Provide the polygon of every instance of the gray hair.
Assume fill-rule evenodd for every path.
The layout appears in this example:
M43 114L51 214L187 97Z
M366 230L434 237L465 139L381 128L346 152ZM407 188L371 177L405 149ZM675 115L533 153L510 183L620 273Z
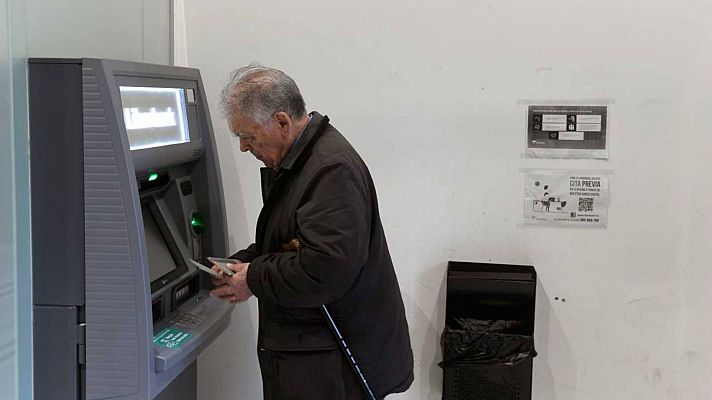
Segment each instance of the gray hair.
M263 66L257 63L252 63L247 66L239 68L231 73L227 84L221 91L221 106L223 114L227 117L237 113L242 117L251 119L265 126L277 112L286 112L291 118L296 119L302 118L306 113L305 103L299 89L293 79L280 70Z

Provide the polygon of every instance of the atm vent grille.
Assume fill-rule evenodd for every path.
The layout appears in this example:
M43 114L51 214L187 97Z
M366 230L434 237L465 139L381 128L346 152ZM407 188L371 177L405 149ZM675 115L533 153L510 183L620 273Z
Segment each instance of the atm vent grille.
M122 185L120 164L122 160L116 157L117 150L121 145L111 133L96 75L93 69L85 66L82 70L83 78L84 166L85 242L86 318L86 398L97 399L132 395L139 390L139 310L135 307L134 294L142 289L138 280L134 281L132 270L134 263L140 261L133 257L129 235L129 221L130 211L121 194L127 189Z

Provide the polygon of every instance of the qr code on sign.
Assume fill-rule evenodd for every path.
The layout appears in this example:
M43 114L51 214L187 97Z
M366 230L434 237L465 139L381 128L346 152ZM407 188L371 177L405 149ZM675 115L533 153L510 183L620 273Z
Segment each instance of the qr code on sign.
M594 199L590 197L581 197L583 198L579 198L579 204L578 211L581 212L589 212L593 211L593 201Z

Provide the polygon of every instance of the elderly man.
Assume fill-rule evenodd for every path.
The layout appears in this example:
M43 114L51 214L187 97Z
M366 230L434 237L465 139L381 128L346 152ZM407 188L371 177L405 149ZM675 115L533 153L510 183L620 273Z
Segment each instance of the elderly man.
M231 131L239 139L241 152L250 152L267 167L261 169L263 206L257 222L255 243L231 256L240 262L230 266L237 274L214 282L218 286L211 294L230 302L243 302L253 295L259 299L258 357L261 369L265 399L347 400L368 398L321 312L320 306L325 304L347 342L376 398L407 390L413 379L413 357L403 302L381 223L374 184L364 162L348 142L329 122L329 118L316 112L307 114L304 101L295 82L281 71L253 64L234 71L222 93L222 104Z

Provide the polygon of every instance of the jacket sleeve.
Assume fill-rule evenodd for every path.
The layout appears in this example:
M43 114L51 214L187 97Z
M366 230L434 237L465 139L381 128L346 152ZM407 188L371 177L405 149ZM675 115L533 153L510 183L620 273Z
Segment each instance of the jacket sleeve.
M245 249L241 250L229 257L231 259L235 259L243 262L244 263L248 263L252 261L257 255L256 250L256 245L257 244L253 243Z
M325 165L317 171L309 182L296 212L297 238L302 245L297 252L268 253L255 258L249 268L247 278L248 285L255 296L261 300L285 307L317 307L322 304L328 304L342 297L360 272L368 257L371 214L368 189L363 175L358 173L350 163L340 162Z

